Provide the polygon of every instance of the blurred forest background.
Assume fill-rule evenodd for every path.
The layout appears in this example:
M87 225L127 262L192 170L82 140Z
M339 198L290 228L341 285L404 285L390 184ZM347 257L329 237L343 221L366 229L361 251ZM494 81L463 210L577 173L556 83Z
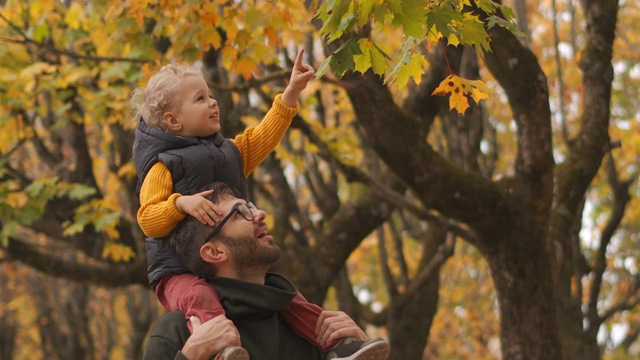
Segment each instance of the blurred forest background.
M250 197L270 214L269 227L284 251L275 269L291 278L310 300L351 314L369 334L388 337L392 347L391 359L631 359L640 357L640 210L638 185L640 134L640 3L627 0L504 0L504 6L489 0L228 1L216 0L0 0L0 359L140 359L147 332L163 311L147 284L143 237L136 223L135 174L131 159L134 126L127 108L130 93L166 62L200 63L221 109L223 134L228 137L259 121L289 77L287 71L299 48L305 48L305 60L324 74L303 92L300 111L280 147L250 177ZM487 99L477 104L468 88L452 97L431 95L450 73L486 86ZM450 98L457 106L469 99L466 111L451 110Z

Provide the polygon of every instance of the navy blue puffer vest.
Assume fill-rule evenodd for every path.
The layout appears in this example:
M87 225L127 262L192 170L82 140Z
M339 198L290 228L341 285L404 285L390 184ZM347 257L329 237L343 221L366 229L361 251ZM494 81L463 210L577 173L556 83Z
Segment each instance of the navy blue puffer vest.
M133 158L138 177L136 192L138 196L145 177L152 166L159 161L166 165L172 175L173 185L173 192L188 195L199 193L201 189L215 181L223 181L234 190L236 197L247 199L247 182L244 176L242 159L238 149L230 140L225 138L219 133L203 138L186 137L178 136L155 129L149 127L140 119L135 135L133 150ZM170 247L166 238L145 238L147 256L149 283L153 289L162 277L172 274L178 274L188 272L179 259L174 250Z

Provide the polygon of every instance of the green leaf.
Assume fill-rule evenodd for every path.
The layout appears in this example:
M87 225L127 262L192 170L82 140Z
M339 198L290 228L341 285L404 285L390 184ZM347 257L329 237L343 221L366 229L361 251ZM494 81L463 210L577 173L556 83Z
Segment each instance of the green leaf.
M458 29L460 30L460 39L463 44L468 45L473 45L479 53L492 51L489 44L489 37L485 30L484 25L476 15L465 14Z
M125 78L125 75L130 68L131 64L127 62L116 62L107 67L106 70L101 73L101 79L105 81L112 81Z
M429 9L425 6L426 2L421 0L406 0L401 2L397 12L394 16L392 24L395 28L402 27L406 36L421 37L426 33L427 15Z
M34 221L40 218L44 212L44 203L41 207L40 204L34 204L33 202L29 202L15 214L15 219L21 224L26 225L30 225Z
M57 177L51 177L49 178L42 178L34 181L25 188L25 192L31 196L32 198L36 198L43 194L49 192L45 189L52 187L57 183L58 179Z
M90 186L82 184L74 184L69 186L68 190L66 192L71 200L81 200L93 195L96 193L96 189Z
M49 36L49 26L48 24L43 22L35 26L33 30L33 40L38 41L36 42L41 42Z
M82 232L86 224L86 222L78 222L76 221L72 223L66 223L62 225L66 227L65 228L63 234L66 236L68 236L76 234Z
M17 234L19 225L16 221L6 221L8 222L4 222L2 228L0 232L0 246L5 247L7 247L9 243L9 238Z
M355 2L356 6L357 18L357 25L360 27L365 26L369 22L373 12L375 12L377 5L375 1L367 0L359 0Z
M508 30L517 36L523 38L526 36L517 26L517 25L510 21L508 21L500 17L495 16L491 16L486 19L487 24L487 28L491 29L493 27L497 25L502 27Z
M318 68L315 75L315 80L319 79L326 71L328 69L333 58L333 55L329 55L325 60L324 59Z
M101 231L105 229L105 227L109 227L114 226L119 222L120 216L121 214L118 212L109 212L111 213L101 214L101 216L95 220L94 225L96 229L96 230Z
M489 14L495 13L496 8L499 5L491 0L476 0L476 4L480 9Z
M358 44L356 39L350 39L346 42L333 54L331 62L331 68L334 73L342 77L346 71L355 69L354 56L361 54L360 48Z
M500 5L499 8L500 13L502 14L507 21L516 18L515 14L512 8L506 5Z
M329 43L340 37L351 28L357 19L354 13L353 14L351 1L337 0L331 0L326 2L319 8L317 16L323 23L322 27L319 31L320 36L330 35L327 39L327 43Z
M427 25L428 29L432 29L446 37L453 32L452 28L450 24L455 21L462 21L462 14L450 8L444 7L440 7L435 9L428 13L427 18Z

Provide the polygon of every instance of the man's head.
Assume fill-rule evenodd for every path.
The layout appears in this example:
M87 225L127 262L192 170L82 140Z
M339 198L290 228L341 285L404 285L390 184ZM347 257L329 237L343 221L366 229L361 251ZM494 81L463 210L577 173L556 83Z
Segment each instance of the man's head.
M217 206L220 213L216 226L212 227L203 224L191 216L187 216L176 228L172 233L170 240L184 264L193 273L202 277L219 276L232 277L244 280L248 276L259 274L263 277L265 272L280 257L280 250L273 242L272 236L268 234L267 227L264 222L267 213L256 208L251 203L235 197L230 187L223 183L217 182L210 187L215 192L207 198Z

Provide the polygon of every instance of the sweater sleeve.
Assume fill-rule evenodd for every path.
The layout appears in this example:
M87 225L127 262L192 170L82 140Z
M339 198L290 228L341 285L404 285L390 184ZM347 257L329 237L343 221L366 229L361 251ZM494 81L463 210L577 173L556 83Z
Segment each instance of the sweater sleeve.
M137 214L137 220L142 230L146 236L153 237L162 237L167 236L186 215L182 213L176 208L175 201L181 194L177 193L172 193L173 189L173 183L171 174L165 165L160 162L156 162L152 167L145 178L141 187L140 194L140 200L141 206Z
M289 107L281 101L281 93L275 98L271 108L260 123L256 126L247 128L243 133L238 135L232 140L240 152L243 162L245 177L248 177L263 160L278 146L291 123L299 108L298 104L294 107Z

